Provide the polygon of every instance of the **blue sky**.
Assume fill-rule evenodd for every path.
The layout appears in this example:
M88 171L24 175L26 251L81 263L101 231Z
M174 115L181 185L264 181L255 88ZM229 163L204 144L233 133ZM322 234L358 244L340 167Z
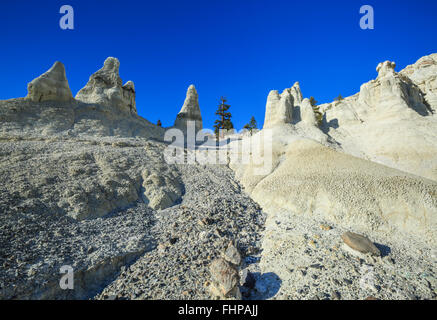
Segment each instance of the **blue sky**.
M423 56L437 51L437 0L409 0L285 1L265 0L141 1L90 0L86 1L27 1L1 0L0 5L0 100L25 96L27 83L47 70L57 59L65 64L68 79L74 96L86 83L90 75L101 67L106 57L113 56L121 60L120 74L124 82L131 79L136 85L138 114L153 122L161 119L164 126L171 126L183 103L187 87L192 83L196 86L205 127L212 127L219 96L228 97L235 127L240 128L254 115L260 126L264 119L266 97L271 89L281 90L292 86L295 81L300 82L304 97L314 96L320 103L332 101L339 94L347 96L358 92L361 84L376 77L375 69L378 63L385 60L396 61L398 71ZM65 4L71 5L75 12L75 30L61 30L59 26L59 8ZM375 30L361 30L359 26L360 15L359 8L365 4L373 5L375 13Z

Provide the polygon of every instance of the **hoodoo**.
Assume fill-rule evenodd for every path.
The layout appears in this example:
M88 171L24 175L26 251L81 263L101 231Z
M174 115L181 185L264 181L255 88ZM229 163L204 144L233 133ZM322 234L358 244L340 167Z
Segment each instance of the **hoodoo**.
M175 120L174 126L182 130L187 130L187 121L194 121L195 128L196 132L200 131L203 127L201 114L198 99L198 94L196 90L194 85L190 85L187 91L185 100L183 105Z
M80 90L76 96L77 100L87 103L93 103L111 107L116 107L122 111L126 111L135 114L137 113L135 99L135 91L133 82L129 81L124 85L122 84L122 80L119 75L119 69L120 63L117 58L109 57L105 60L103 67L92 75L85 87Z
M66 76L65 67L61 62L57 61L49 70L37 78L32 81L28 84L28 93L27 98L34 102L55 101L63 102L67 102L73 99L73 98Z

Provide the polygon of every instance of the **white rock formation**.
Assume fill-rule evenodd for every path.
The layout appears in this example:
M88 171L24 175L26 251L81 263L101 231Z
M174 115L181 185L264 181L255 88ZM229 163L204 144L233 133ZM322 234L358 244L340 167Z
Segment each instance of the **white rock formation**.
M420 89L424 93L424 97L426 102L436 115L437 111L437 53L435 53L430 55L422 57L414 64L408 66L399 73L406 76L412 80Z
M277 90L270 91L267 100L264 124L263 128L272 128L288 124L298 124L301 126L316 126L316 118L313 109L308 98L304 100L301 92L299 82L297 82L290 88L285 89L280 95Z
M85 87L80 90L76 96L76 99L83 102L93 104L98 104L103 106L114 107L120 110L135 114L137 113L135 101L135 91L133 82L129 81L124 85L122 84L122 80L119 75L119 69L120 63L118 59L109 56L105 61L103 67L92 75Z
M174 127L178 128L182 130L187 130L187 121L194 121L195 129L196 132L200 131L203 127L201 114L198 99L198 94L196 90L194 85L190 85L187 91L185 100L183 105L175 120Z
M357 158L335 150L334 144L328 147L302 136L298 132L274 127L271 156L272 160L272 172L266 175L253 174L258 164L254 163L245 164L231 163L230 167L235 170L236 175L252 198L260 204L267 213L274 214L281 212L289 212L296 215L315 215L324 220L357 230L372 230L384 233L398 231L418 235L428 241L435 241L435 231L437 227L437 207L430 195L437 192L437 182L422 178L369 161Z
M265 117L264 124L263 128L270 128L281 125L291 123L292 117L293 101L293 97L290 92L290 89L285 89L281 94L276 90L272 90L269 94L267 100Z
M293 86L290 88L290 92L294 99L294 105L298 105L303 101L303 97L301 91L299 82L295 82Z
M393 232L408 233L435 244L435 233L437 229L437 209L435 195L437 191L437 120L430 112L421 89L402 72L397 73L393 62L386 61L377 66L378 78L362 85L359 93L343 100L320 106L320 110L325 113L326 120L323 128L330 136L325 135L313 125L315 121L313 110L308 99L303 99L299 104L291 106L293 116L288 126L290 109L280 108L282 100L287 91L280 95L277 91L270 92L266 109L266 122L262 131L250 137L252 148L261 147L271 156L271 171L264 174L255 173L261 165L255 160L244 163L230 161L230 166L251 196L271 215L309 215L359 231L371 230L387 235ZM272 130L271 152L266 149L263 140L256 138L266 132L265 127ZM434 75L429 73L431 80L424 78L417 82L423 86L432 84ZM411 73L417 72L424 74L423 67L408 67ZM425 64L434 69L434 59L427 59ZM238 148L236 143L231 147Z
M66 76L64 65L60 62L57 61L49 70L37 78L32 81L28 84L28 92L27 99L36 102L52 101L67 102L73 100L73 98Z
M312 125L315 126L316 124L316 119L314 111L308 98L305 98L300 104L300 117L302 122L308 125Z
M378 73L378 78L386 76L386 75L395 76L395 72L394 70L396 66L396 64L387 60L387 61L378 64L376 70Z
M403 117L405 118L416 117L420 115L426 115L429 113L424 102L423 95L418 87L412 83L410 79L395 72L395 63L386 61L377 65L378 78L362 85L360 89L360 93L358 97L358 103L362 105L364 110L357 108L358 116L362 118L371 117L377 117L380 119L384 117L394 118L393 117L399 118Z
M398 73L394 71L395 63L386 61L377 66L378 77L362 85L359 93L336 102L319 106L325 113L325 130L329 132L330 136L340 143L344 151L350 154L431 179L437 180L437 141L436 137L437 127L436 117L432 116L431 108L435 108L433 98L437 68L434 59L437 55L432 55L421 59L415 64ZM417 84L406 76L411 74L416 79Z

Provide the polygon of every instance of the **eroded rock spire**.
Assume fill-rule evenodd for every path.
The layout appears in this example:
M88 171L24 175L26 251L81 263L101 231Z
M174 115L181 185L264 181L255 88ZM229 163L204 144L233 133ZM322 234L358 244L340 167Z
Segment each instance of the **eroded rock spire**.
M196 132L201 131L203 127L201 114L199 105L198 100L198 95L194 85L190 85L187 91L185 100L183 105L175 120L174 126L179 129L186 130L188 121L194 121L195 127Z
M126 111L137 114L135 99L135 90L133 82L129 81L124 85L122 84L122 80L119 75L119 69L120 63L118 59L113 57L108 57L105 61L103 67L92 75L85 87L80 90L76 96L77 100L87 103L94 103L106 106L116 107L123 111Z
M26 98L31 100L35 102L52 101L57 101L64 102L72 100L73 98L66 76L65 67L61 62L57 61L49 70L29 83L28 86L28 94Z

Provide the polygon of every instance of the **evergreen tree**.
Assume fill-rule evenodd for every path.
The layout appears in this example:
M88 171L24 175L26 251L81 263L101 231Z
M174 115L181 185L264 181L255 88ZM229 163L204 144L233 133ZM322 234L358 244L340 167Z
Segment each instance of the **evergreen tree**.
M220 98L220 103L216 112L214 113L220 118L216 120L215 119L214 126L215 130L214 131L216 135L217 139L219 139L220 129L229 130L234 128L233 123L232 125L231 118L232 116L230 112L228 112L230 105L226 104L227 100L224 96Z
M257 129L257 123L254 117L255 116L252 116L250 121L249 124L252 129Z
M323 120L323 115L320 111L320 109L318 105L317 106L317 102L314 97L311 96L310 99L310 103L312 107L315 114L316 119L317 123L318 126L321 127Z
M312 107L313 107L317 106L317 102L313 96L311 96L309 100L310 100L310 103Z
M341 94L336 98L335 97L335 101L342 101L344 99Z
M257 129L257 123L254 117L255 116L252 116L250 122L243 127L243 128L248 130L248 132L249 130L251 135L252 135L252 131L255 129Z
M162 127L162 124L160 120L157 121L157 126Z

